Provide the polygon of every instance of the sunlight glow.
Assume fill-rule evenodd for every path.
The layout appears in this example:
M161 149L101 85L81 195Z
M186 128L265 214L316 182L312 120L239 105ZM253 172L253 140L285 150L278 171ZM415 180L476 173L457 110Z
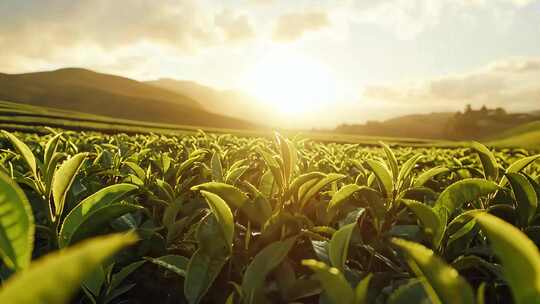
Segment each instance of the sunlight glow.
M270 105L283 114L298 114L310 112L336 101L336 82L330 70L323 64L302 54L285 49L276 49L270 51L248 71L244 78L244 88L249 94Z

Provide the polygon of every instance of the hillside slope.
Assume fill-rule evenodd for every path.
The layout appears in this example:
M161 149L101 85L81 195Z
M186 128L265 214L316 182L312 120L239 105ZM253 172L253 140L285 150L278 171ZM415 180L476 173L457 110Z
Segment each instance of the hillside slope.
M196 100L203 101L200 105L208 111L215 113L224 113L230 116L242 119L251 120L260 123L262 118L267 123L275 123L276 117L272 117L273 109L254 98L242 92L231 90L220 90L191 81L179 80L165 78L146 82L145 83L180 94Z
M453 117L454 113L448 112L443 112L439 113L417 114L405 115L380 122L376 121L371 121L365 124L347 125L341 125L336 128L336 132L352 134L358 134L374 136L409 137L415 138L436 139L445 138L449 120Z
M237 119L209 112L202 108L199 102L183 95L127 78L111 75L98 73L88 70L71 68L47 72L20 74L0 74L0 100L5 100L40 106L50 107L87 113L134 120L187 125L232 128L240 128L253 127L253 124Z
M490 139L489 144L499 146L523 147L528 148L540 148L540 121L537 121L529 123L511 129L500 134Z

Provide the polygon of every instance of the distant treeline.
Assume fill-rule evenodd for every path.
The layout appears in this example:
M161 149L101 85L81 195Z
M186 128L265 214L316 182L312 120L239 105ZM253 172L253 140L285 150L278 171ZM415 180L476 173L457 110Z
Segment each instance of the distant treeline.
M437 113L408 115L395 118L383 122L373 121L369 121L364 124L343 124L337 127L335 131L341 133L381 136L390 136L420 138L448 139L459 140L466 140L488 138L495 135L500 132L519 126L519 125L540 119L539 114L517 113L508 113L505 109L500 107L492 109L484 106L478 109L473 109L471 105L467 105L464 110L453 113L449 112Z

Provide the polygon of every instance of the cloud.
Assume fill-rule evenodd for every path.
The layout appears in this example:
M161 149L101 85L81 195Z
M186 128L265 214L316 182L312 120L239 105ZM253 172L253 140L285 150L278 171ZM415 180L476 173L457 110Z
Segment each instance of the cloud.
M373 24L394 34L400 40L412 40L422 34L440 26L451 19L453 24L466 23L470 27L479 23L483 25L487 23L495 30L504 29L512 25L519 10L531 4L539 2L536 0L350 0L348 5L343 8L348 12L351 22Z
M330 25L329 19L326 13L312 11L314 12L288 13L280 16L278 19L273 32L273 39L277 41L292 41L300 38L309 32L316 32Z
M536 80L540 78L540 58L514 58L493 63L485 67L469 73L459 74L428 80L415 84L399 85L367 86L363 92L363 98L385 106L412 107L424 107L455 110L467 104L478 106L484 105L505 107L511 110L529 110L540 107L540 83Z
M527 60L519 59L511 59L503 61L496 62L488 66L488 69L492 71L499 72L515 73L519 73L540 72L540 58L531 58Z
M165 51L174 50L175 56L192 55L205 48L218 47L251 39L255 34L248 16L221 9L215 5L195 0L165 0L157 2L150 0L119 1L99 0L82 0L78 1L64 0L35 0L13 1L0 1L0 70L7 71L14 70L16 66L36 65L41 67L62 55L67 59L56 61L64 64L68 63L67 57L81 57L82 55L72 53L88 50L88 57L97 56L95 52L102 52L101 56L140 45L151 44Z
M244 14L242 15L236 15L229 9L225 9L219 14L215 16L215 24L222 29L228 41L241 41L253 38L255 34L254 30L248 16Z

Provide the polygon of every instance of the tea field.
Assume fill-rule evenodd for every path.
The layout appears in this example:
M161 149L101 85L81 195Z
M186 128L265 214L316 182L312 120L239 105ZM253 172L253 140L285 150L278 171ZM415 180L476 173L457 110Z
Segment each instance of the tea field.
M492 149L475 142L455 147L431 146L427 144L339 143L292 136L245 136L192 130L183 134L106 133L41 128L39 132L1 132L0 143L0 303L348 303L540 303L540 207L540 153L530 150L511 148Z

